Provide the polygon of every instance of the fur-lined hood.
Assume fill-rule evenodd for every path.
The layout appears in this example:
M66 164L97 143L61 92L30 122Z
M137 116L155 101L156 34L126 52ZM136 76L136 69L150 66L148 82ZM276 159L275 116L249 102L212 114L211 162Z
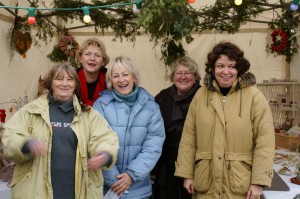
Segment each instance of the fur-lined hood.
M238 89L244 88L255 85L256 83L256 79L253 73L247 72L237 78L238 80L237 84L236 85L235 90L239 90ZM216 84L213 82L216 82L214 78L211 74L206 74L204 78L204 84L208 89L209 90L213 91L217 91Z
M256 84L256 79L253 73L248 72L238 77L237 78L237 79L233 84L230 92L241 90L240 99L239 105L240 105L239 115L241 118L242 104L242 98L243 94L242 89L248 87L252 86ZM218 86L217 81L213 78L211 74L206 74L204 78L204 84L208 89L209 90L214 92L216 91L220 91L220 89ZM207 94L207 106L209 99L208 101L209 96Z

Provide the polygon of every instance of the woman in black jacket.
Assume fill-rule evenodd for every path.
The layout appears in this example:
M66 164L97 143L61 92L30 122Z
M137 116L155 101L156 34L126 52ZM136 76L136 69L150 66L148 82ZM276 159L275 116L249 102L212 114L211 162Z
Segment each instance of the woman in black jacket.
M177 158L178 149L184 123L190 103L195 93L200 87L200 75L198 72L198 65L192 58L185 56L177 59L171 64L171 74L169 78L173 85L161 91L155 98L156 101L159 105L164 121L166 135L166 139L164 143L162 155L152 173L154 183L153 188L155 199L190 199L191 195L186 190L183 186L183 180L176 177L174 177L175 167L175 162Z

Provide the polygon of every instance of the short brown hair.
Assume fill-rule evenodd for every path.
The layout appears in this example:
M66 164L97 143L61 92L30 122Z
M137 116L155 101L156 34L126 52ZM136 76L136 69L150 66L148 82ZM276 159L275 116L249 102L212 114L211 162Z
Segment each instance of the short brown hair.
M80 84L80 80L79 79L76 71L75 68L70 65L66 63L58 63L53 66L42 81L42 86L44 90L48 90L53 96L51 85L52 87L52 82L55 77L59 74L63 72L66 72L70 77L74 78L75 82L75 88L74 93L78 99L79 103L80 102L82 110L85 111L90 109L87 105L83 104L81 96Z

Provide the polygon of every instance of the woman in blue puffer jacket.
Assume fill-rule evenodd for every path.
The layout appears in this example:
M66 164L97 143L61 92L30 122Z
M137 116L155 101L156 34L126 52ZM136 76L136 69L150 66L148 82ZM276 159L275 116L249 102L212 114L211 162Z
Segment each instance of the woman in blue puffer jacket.
M120 147L118 154L118 159L116 165L111 169L104 172L104 194L110 189L117 194L123 199L144 199L148 198L152 195L150 176L151 171L160 157L165 136L163 120L160 111L159 106L155 103L154 99L146 90L139 86L140 82L140 77L137 70L129 58L117 57L113 61L108 69L106 76L107 90L101 92L100 96L92 106L97 110L105 117L114 131L118 134Z

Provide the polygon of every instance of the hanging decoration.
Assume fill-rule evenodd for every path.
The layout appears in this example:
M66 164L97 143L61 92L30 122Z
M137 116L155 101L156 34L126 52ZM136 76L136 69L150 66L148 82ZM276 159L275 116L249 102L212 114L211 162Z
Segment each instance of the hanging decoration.
M294 53L298 51L299 46L297 43L296 35L295 30L283 29L277 28L268 33L266 49L267 53L277 55L282 55L286 57L286 61L289 63L291 60Z
M79 49L79 45L77 41L75 40L73 36L69 34L65 34L61 39L59 45L60 49L63 53L65 55L69 57L73 57L74 58L76 54Z
M279 29L275 29L271 34L272 39L272 43L270 47L272 51L279 52L283 50L287 47L288 42L288 38L287 33L283 30Z
M31 32L24 32L20 29L14 31L12 37L12 41L14 45L17 52L24 58L26 58L26 53L30 47L32 43L32 39L30 33Z
M84 6L82 9L84 14L83 21L86 23L90 23L91 22L91 18L89 14L90 14L89 7L88 6Z
M78 43L73 36L68 33L65 33L62 37L60 41L57 45L55 45L51 53L46 56L54 63L61 62L67 62L71 65L76 68L79 67L75 59L76 54L79 49L79 45Z
M293 11L294 11L298 10L299 2L299 0L293 0L293 1L290 6L290 10Z
M27 18L28 23L32 25L36 23L35 14L35 9L31 7L29 8L28 9L28 16L29 14L28 20Z
M194 3L196 1L194 0L188 0L189 3Z
M5 123L6 114L6 110L4 109L0 109L0 121L1 123Z
M239 5L238 6L242 4L242 0L235 0L235 5Z

